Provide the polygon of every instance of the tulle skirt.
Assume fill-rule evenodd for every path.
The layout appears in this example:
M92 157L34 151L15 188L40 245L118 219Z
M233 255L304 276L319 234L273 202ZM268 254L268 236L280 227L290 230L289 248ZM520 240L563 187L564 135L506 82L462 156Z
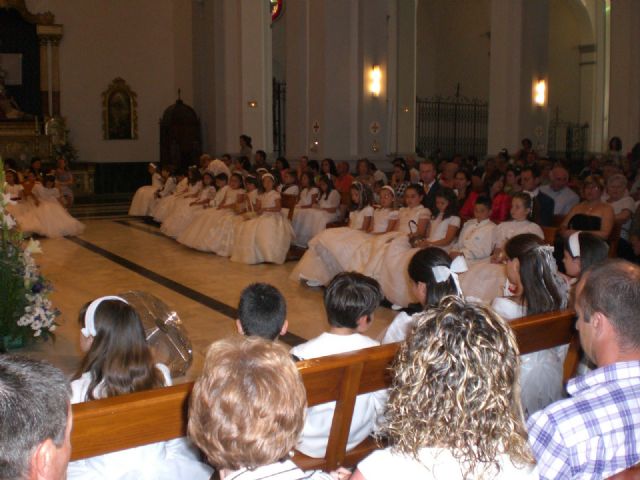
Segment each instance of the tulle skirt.
M295 245L306 247L310 240L325 229L327 224L333 221L337 218L337 214L324 211L326 210L311 208L306 209L295 209L291 222L295 233Z
M216 227L209 231L209 235L206 241L210 250L220 256L227 257L231 256L235 240L235 232L237 227L243 223L245 219L242 215L234 214L231 212L226 212L228 213L220 217Z
M208 252L212 251L209 245L211 230L217 227L221 215L228 213L226 210L210 209L204 209L200 206L202 213L198 215L189 223L185 227L176 237L177 241L188 247L202 251Z
M155 221L161 223L165 221L179 206L188 205L195 199L191 198L185 198L181 195L171 195L164 198L159 202L151 213Z
M30 209L24 214L20 216L19 225L23 231L35 233L50 238L55 238L80 235L84 230L86 226L71 216L67 211L56 199L52 201L42 201L37 207Z
M166 218L161 227L161 231L166 235L173 238L179 237L189 225L205 214L206 210L200 205L189 206L189 202L180 202L173 205L174 206L173 212Z
M279 212L266 212L257 217L250 219L238 224L235 231L235 238L231 256L231 261L249 264L256 264L266 262L281 264L285 261L291 242L295 235L290 222Z
M521 394L521 400L526 417L565 397L563 382L563 367L568 347L567 345L561 346L520 356L521 364L520 376Z
M129 211L129 215L134 216L146 216L150 214L150 210L154 199L157 188L150 185L139 187L134 196Z

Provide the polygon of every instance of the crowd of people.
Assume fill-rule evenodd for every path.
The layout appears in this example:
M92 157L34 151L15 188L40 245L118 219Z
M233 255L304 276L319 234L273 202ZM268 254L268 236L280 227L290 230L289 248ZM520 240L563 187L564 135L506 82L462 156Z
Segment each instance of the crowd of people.
M521 400L525 362L507 320L490 307L462 298L453 272L445 273L447 260L425 250L411 265L412 276L422 275L416 287L424 293L422 310L413 315L393 364L389 389L357 397L347 448L353 447L374 431L383 446L361 461L354 471L343 468L330 472L300 470L290 459L294 449L319 458L325 454L335 404L330 403L308 408L305 389L294 361L374 346L379 343L363 335L372 322L383 293L375 280L358 273L339 273L323 294L329 329L318 337L289 350L276 340L287 331L287 306L281 292L267 284L250 284L241 294L237 324L239 335L212 343L190 399L187 437L69 463L72 420L70 405L171 384L168 368L154 362L137 312L121 296L102 297L89 302L80 313L81 343L87 355L70 383L60 371L45 362L9 355L0 355L0 479L27 478L39 479L88 478L352 479L421 478L494 478L515 479L606 478L639 462L640 329L636 318L640 297L640 266L619 259L599 261L582 272L574 300L581 346L592 367L567 383L565 397L528 416ZM520 248L507 245L507 252L527 250L526 244L537 243L535 235L525 234ZM579 237L571 248L585 245Z
M6 207L22 232L53 238L80 235L84 230L84 225L69 214L67 210L73 204L74 198L72 187L74 182L65 157L58 157L55 168L43 168L41 159L34 157L31 161L30 167L24 171L17 170L16 163L11 159L4 160L4 176L5 180L4 191L8 195L10 204Z

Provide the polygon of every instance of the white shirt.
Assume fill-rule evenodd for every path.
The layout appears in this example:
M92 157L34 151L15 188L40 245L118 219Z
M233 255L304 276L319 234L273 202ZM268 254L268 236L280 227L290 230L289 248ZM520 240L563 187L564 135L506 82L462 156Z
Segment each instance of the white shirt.
M229 185L224 185L223 187L216 191L215 192L215 196L214 194L213 200L210 201L211 206L216 207L222 204L223 201L225 197L227 190L229 190Z
M22 185L20 184L9 185L8 183L5 183L4 187L5 191L9 195L11 199L15 199L21 197L22 193L24 189Z
M252 470L242 469L228 473L225 477L225 480L280 480L300 480L304 479L317 480L330 480L332 477L327 473L319 471L309 471L305 472L300 469L290 460L259 467Z
M274 208L276 205L276 201L281 198L279 193L275 190L271 190L271 191L263 193L258 196L262 209L269 208Z
M373 213L373 233L381 233L386 232L390 222L399 218L399 214L397 210L395 210L388 208L378 208Z
M300 192L300 196L296 205L302 207L307 207L312 205L312 200L314 195L319 196L319 191L317 187L307 188L306 187Z
M218 159L214 159L208 164L207 170L212 173L216 176L221 173L225 173L230 178L231 174L229 167L222 161Z
M386 185L388 184L388 180L386 174L382 171L378 169L374 172L373 177L375 181L381 181Z
M292 184L294 185L289 185L287 186L281 185L278 187L278 191L284 194L296 196L300 195L299 194L299 189L298 185Z
M402 311L396 315L396 316L388 327L385 333L381 343L386 344L397 342L401 342L405 340L414 324L413 316L410 315L403 311Z
M318 203L318 207L325 209L332 208L336 208L340 205L341 197L339 192L334 189L329 194L327 198L324 197L326 196L322 193L319 194Z
M564 215L568 214L572 207L576 205L580 200L578 195L570 188L565 186L565 187L558 191L554 191L549 185L540 186L540 191L551 197L555 201L554 215Z
M628 240L629 235L629 231L633 219L633 215L636 209L636 205L635 201L631 196L627 195L618 200L613 202L609 202L605 199L603 194L603 200L608 202L613 209L616 216L625 209L631 211L631 216L621 227L621 238Z
M187 191L189 187L188 178L185 177L178 182L176 188L174 192L176 194L182 194L186 192Z
M467 260L478 260L487 258L491 255L493 246L492 242L493 238L493 232L496 226L490 219L486 219L479 222L476 218L465 222L461 231L455 248L462 253Z
M455 480L485 478L511 480L527 480L539 479L534 465L518 466L514 465L508 455L502 454L497 457L500 468L499 473L490 471L482 478L483 469L479 468L474 475L463 477L460 463L449 450L437 448L422 448L419 453L419 461L408 455L394 452L390 447L383 450L376 450L358 464L358 469L367 480L410 479L420 479L429 480L436 479Z
M457 216L450 216L444 219L442 214L440 214L434 219L432 219L430 227L430 231L428 239L430 241L437 241L441 240L445 238L449 227L452 226L458 228L460 227L461 219Z
M349 227L357 230L361 230L367 217L370 218L374 215L373 207L369 206L365 206L363 209L350 212L349 215Z
M398 224L397 231L405 233L411 233L411 228L416 228L408 225L412 221L419 223L420 220L431 220L432 215L430 210L422 205L419 205L415 207L403 207L398 212Z
M544 234L540 226L527 220L517 221L513 220L511 221L503 222L496 226L493 231L493 239L492 241L493 247L503 248L505 243L511 238L517 235L525 233L532 233L544 240Z
M297 448L303 453L314 458L322 458L325 454L335 407L335 401L308 408L305 425ZM378 342L364 335L357 333L349 335L339 335L326 332L317 337L291 349L291 353L301 359L309 359L341 353L377 346ZM382 413L386 396L386 390L372 393L359 395L356 400L347 446L347 450L353 448L361 442L372 432L378 416Z
M163 187L161 191L160 189L159 196L161 197L165 197L169 195L173 194L176 188L176 180L174 176L168 178L165 182Z

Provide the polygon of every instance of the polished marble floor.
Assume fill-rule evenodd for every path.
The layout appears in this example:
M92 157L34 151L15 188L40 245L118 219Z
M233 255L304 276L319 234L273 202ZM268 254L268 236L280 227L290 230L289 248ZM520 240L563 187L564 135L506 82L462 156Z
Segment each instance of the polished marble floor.
M83 220L87 228L82 237L63 239L41 239L43 254L35 256L44 274L55 285L52 300L61 313L55 342L35 344L24 349L24 353L49 360L71 376L80 363L81 355L78 345L79 328L76 315L83 304L99 296L134 290L147 291L157 296L178 313L186 325L194 350L194 362L186 376L175 381L185 381L195 377L201 368L204 353L211 342L230 335L236 335L234 317L241 290L251 282L269 282L282 291L287 301L290 336L283 340L290 344L312 338L326 330L327 324L322 301L322 289L308 287L289 280L289 275L295 264L291 262L281 265L247 265L232 263L227 259L189 249L162 235L157 227L146 224L137 219L121 216L112 218ZM391 310L379 307L368 335L375 338L381 334L394 316Z

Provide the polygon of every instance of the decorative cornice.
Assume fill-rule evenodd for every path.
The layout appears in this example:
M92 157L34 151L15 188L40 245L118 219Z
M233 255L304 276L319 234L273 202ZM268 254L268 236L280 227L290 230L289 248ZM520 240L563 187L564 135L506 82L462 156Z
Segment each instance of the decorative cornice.
M54 14L49 11L42 13L34 14L29 11L25 3L25 0L0 0L0 9L16 9L24 20L32 24L46 25L50 25L54 24L55 20Z

